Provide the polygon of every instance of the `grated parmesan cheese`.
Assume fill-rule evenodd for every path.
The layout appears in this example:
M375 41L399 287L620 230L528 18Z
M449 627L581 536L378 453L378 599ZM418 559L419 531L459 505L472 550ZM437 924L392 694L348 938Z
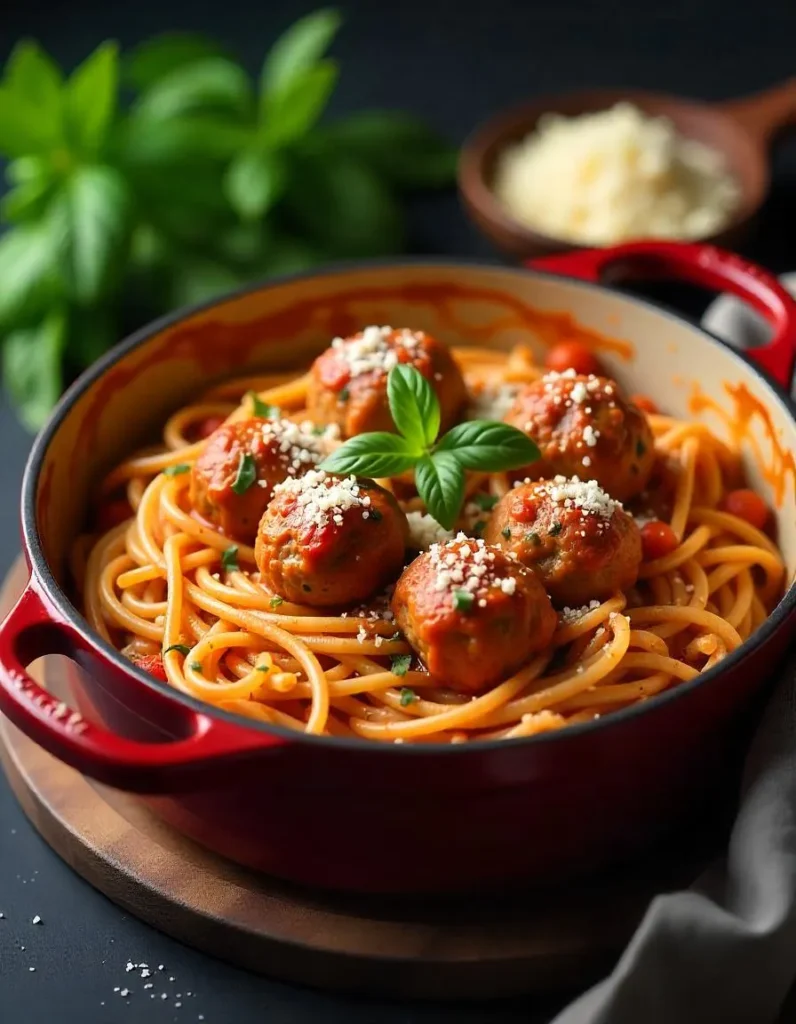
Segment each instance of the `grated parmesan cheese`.
M318 464L331 452L331 443L339 439L340 434L338 425L329 425L318 435L316 425L310 421L295 423L287 419L264 421L261 434L265 443L275 448L289 475L294 476L309 466ZM267 480L258 480L259 487L268 487Z
M333 339L331 346L346 364L351 376L356 377L367 373L380 372L386 374L401 361L398 350L402 349L410 354L410 362L423 339L424 335L406 329L398 331L389 326L368 326L352 339L337 337Z
M467 419L503 420L511 408L519 391L519 385L509 384L502 384L498 386L485 386L478 394L473 395L467 412Z
M595 447L597 443L597 439L600 435L591 424L587 424L583 429L583 439L587 446L591 447Z
M629 103L618 103L612 108L568 118L557 114L545 115L527 139L505 150L498 165L494 193L513 218L551 236L579 243L602 245L638 238L672 238L691 239L713 234L725 225L737 207L741 196L737 181L728 171L722 154L699 141L681 136L668 118L649 116Z
M551 483L546 485L542 489L556 503L562 505L566 508L578 508L587 514L599 515L607 520L611 517L615 509L622 508L621 504L610 497L600 486L596 480L582 481L575 476L569 479L558 474Z
M301 477L289 478L274 487L274 494L289 494L295 496L297 505L301 510L301 519L308 525L325 526L331 518L337 525L343 524L343 512L355 508L361 508L363 519L369 516L368 508L371 503L370 497L360 489L355 476L340 478L332 476L321 470L311 470Z
M460 531L453 540L443 544L436 543L431 545L429 552L432 566L435 570L434 589L438 592L449 593L453 599L457 592L463 592L476 599L478 607L486 607L486 595L491 590L498 590L508 595L514 595L518 581L514 576L500 577L495 569L496 553L483 540L469 538ZM514 556L504 551L504 557L514 560Z
M577 621L589 612L594 610L600 606L601 602L593 598L587 605L577 608L564 607L559 614L560 620L566 624L571 624Z
M409 511L406 516L409 527L409 533L411 546L418 551L426 551L433 543L442 543L453 538L453 532L446 530L429 514L418 511Z

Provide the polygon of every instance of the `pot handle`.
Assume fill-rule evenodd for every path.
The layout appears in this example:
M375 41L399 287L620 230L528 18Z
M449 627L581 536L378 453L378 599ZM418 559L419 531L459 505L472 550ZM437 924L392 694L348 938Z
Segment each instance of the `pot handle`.
M32 661L47 654L62 654L74 659L77 652L90 650L88 643L69 622L53 618L37 588L34 576L0 628L0 709L23 733L65 763L92 778L124 791L144 793L167 793L218 780L221 769L251 751L285 745L280 737L248 729L180 705L185 714L185 735L173 741L149 742L127 739L86 720L38 684L25 670Z
M796 125L796 76L778 85L757 94L724 102L719 105L720 109L742 125L746 130L757 137L763 145L769 145L784 131Z
M587 281L611 283L632 278L666 278L684 281L720 291L727 291L746 301L767 320L774 330L773 338L767 345L748 350L747 355L772 376L783 389L790 390L796 356L796 303L774 275L738 255L710 245L652 241L629 243L610 248L581 250L542 258L530 262L529 267Z

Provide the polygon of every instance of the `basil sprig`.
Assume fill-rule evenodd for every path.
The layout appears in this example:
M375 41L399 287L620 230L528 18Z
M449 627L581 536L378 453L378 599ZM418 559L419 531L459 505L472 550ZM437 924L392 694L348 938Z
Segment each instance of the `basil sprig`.
M505 423L483 420L468 421L455 426L437 441L441 419L439 400L430 382L414 366L399 364L390 371L387 382L387 392L390 411L397 433L377 432L361 434L350 439L337 449L321 464L321 468L330 472L372 477L396 476L413 468L416 487L430 514L446 529L452 528L460 512L464 493L465 471L499 472L524 467L540 457L536 444L523 432Z
M368 257L401 251L404 241L403 191L451 184L455 174L456 152L417 118L397 111L361 111L343 118L326 118L326 110L340 76L340 64L327 53L341 25L340 13L327 7L298 19L271 47L256 78L216 41L191 33L171 33L150 39L126 54L107 40L67 75L35 41L18 42L0 76L0 163L4 163L8 187L0 208L0 332L3 380L22 420L31 430L40 427L71 375L89 365L121 336L169 309L205 300L265 276L299 271L330 259Z

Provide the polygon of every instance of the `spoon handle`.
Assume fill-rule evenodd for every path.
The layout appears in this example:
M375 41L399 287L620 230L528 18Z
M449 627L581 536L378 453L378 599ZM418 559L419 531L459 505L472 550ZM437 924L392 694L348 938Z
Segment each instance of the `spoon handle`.
M763 144L768 145L785 129L796 125L796 76L779 85L754 95L729 101L721 104L722 110L739 122Z

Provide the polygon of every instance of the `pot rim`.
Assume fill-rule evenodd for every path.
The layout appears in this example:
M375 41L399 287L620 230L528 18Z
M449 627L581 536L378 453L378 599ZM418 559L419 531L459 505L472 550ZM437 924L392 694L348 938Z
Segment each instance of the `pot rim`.
M478 259L420 256L330 263L316 268L254 282L216 298L171 312L145 325L115 345L74 381L62 396L32 446L24 469L20 508L24 552L29 560L32 575L41 585L44 599L61 614L98 654L137 681L198 712L227 721L239 727L304 743L352 752L393 752L393 756L425 756L445 752L450 756L467 756L479 751L505 750L571 740L594 731L620 727L638 716L645 715L710 683L758 652L790 616L796 615L796 579L792 580L783 597L756 632L716 666L656 696L653 700L639 702L605 717L533 736L504 740L484 740L469 744L376 744L357 738L309 735L226 711L179 691L138 668L90 627L53 575L43 551L36 520L36 497L44 456L72 406L108 369L159 333L207 310L250 294L299 281L336 276L360 270L416 268L478 270L509 275L540 275L586 291L605 293L702 333L708 341L727 350L731 356L764 382L781 402L796 428L796 404L767 372L706 328L663 303L617 291L606 286L531 267L511 267Z

